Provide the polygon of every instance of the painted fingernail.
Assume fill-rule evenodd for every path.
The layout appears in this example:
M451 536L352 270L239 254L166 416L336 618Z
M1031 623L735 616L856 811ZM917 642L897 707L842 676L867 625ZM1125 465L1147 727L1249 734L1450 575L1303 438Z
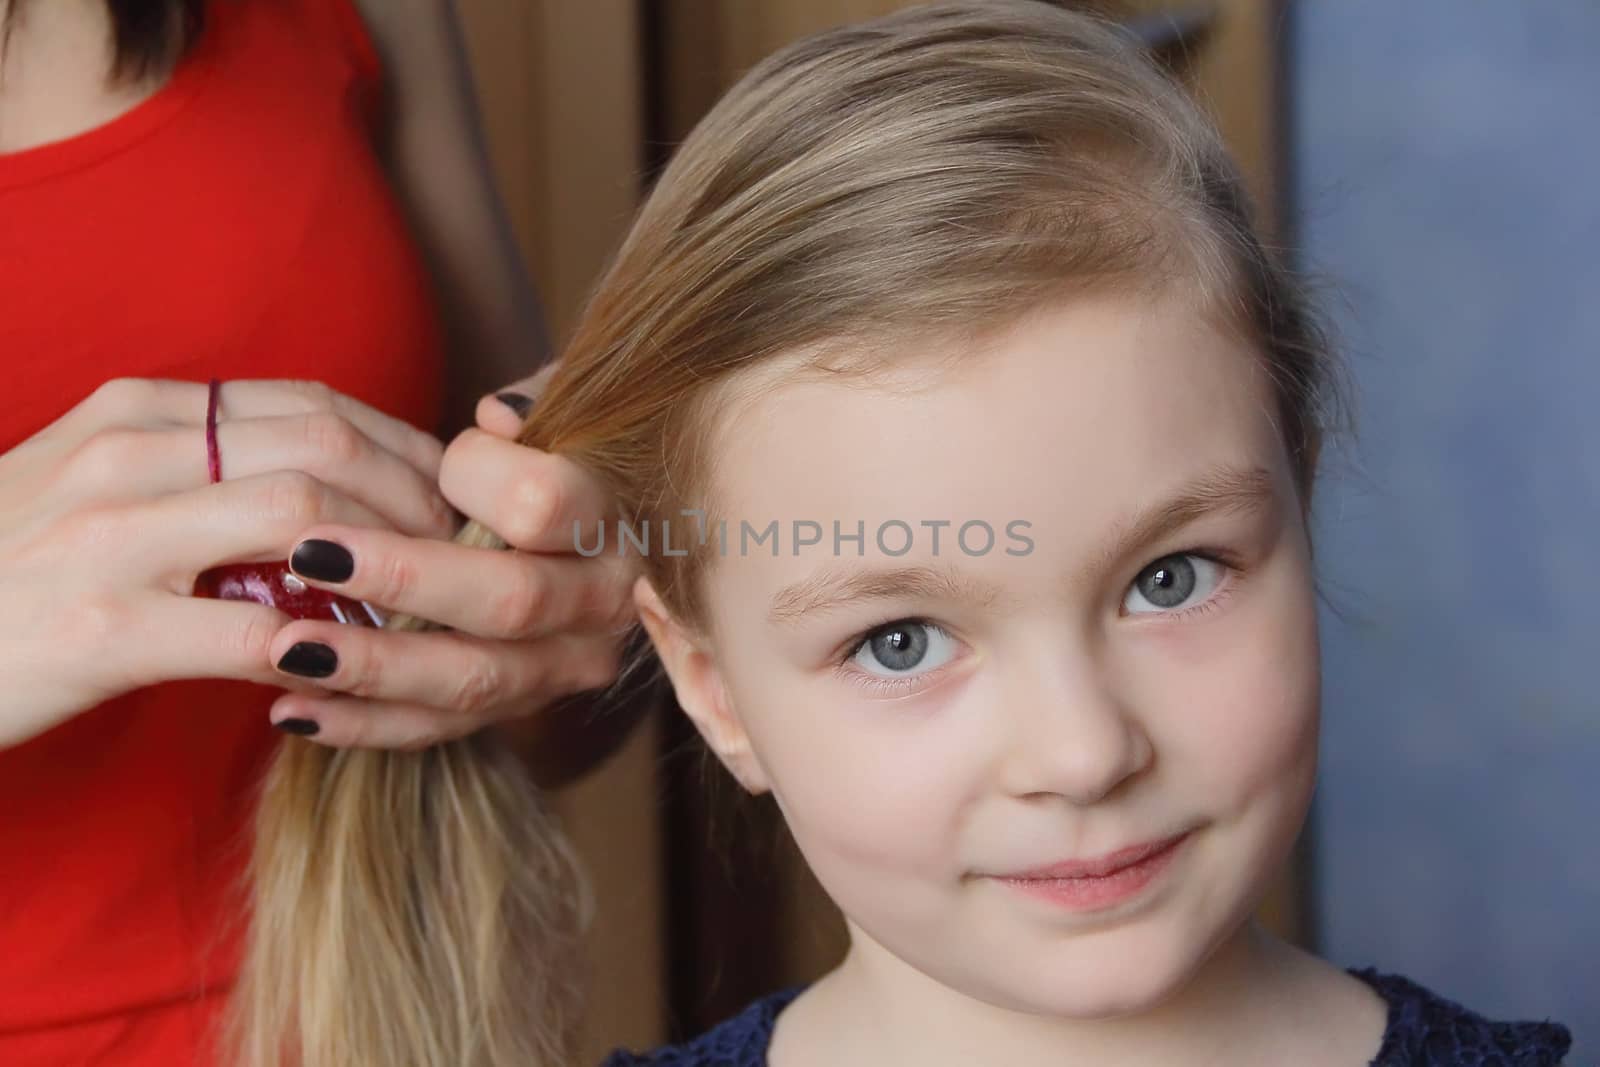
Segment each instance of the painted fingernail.
M352 554L343 546L329 540L309 539L299 543L294 549L290 559L290 569L300 576L323 582L340 583L347 581L353 573L354 563Z
M278 670L304 677L321 678L327 677L334 673L338 665L337 654L332 647L316 642L299 642L292 646L277 664Z
M319 732L320 728L319 724L312 720L296 718L289 718L279 721L275 725L278 729L287 733L300 736L311 736Z
M509 391L496 394L496 398L515 412L519 418L526 419L533 406L532 398L516 392Z

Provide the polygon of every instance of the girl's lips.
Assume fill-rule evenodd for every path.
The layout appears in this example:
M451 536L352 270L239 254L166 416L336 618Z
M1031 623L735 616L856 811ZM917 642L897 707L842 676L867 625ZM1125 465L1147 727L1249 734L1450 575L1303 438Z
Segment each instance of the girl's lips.
M1010 880L1049 880L1077 878L1103 877L1139 863L1151 856L1176 844L1189 834L1185 832L1177 835L1121 849L1096 858L1064 861L1044 867L1000 876Z
M1135 897L1165 872L1190 836L1187 832L1177 837L1120 851L1094 860L1069 862L1042 869L1046 872L1093 869L1101 873L1067 875L1032 872L1025 876L1001 876L997 880L1026 894L1072 911L1093 911L1112 907Z

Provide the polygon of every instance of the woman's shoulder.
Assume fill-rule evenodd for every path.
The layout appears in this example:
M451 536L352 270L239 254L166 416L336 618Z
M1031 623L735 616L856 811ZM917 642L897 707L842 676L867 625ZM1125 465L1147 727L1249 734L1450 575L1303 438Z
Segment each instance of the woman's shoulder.
M1389 1005L1388 1023L1381 1048L1369 1067L1530 1067L1561 1067L1573 1040L1567 1027L1551 1021L1493 1021L1401 975L1381 973L1370 967L1361 969L1349 968L1349 973L1369 984Z
M623 1049L613 1050L600 1067L763 1067L779 1012L803 991L805 985L795 985L761 997L739 1012L689 1041L642 1052Z

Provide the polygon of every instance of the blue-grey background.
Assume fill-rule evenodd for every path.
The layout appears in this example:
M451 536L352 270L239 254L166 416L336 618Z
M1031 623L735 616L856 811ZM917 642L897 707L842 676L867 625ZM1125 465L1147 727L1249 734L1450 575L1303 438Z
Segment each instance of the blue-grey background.
M1318 559L1331 607L1323 612L1326 681L1323 774L1313 815L1315 916L1322 951L1336 962L1402 972L1493 1017L1560 1019L1575 1030L1574 1065L1600 1063L1600 378L1600 2L1590 0L1289 0L1290 195L1305 266L1328 277L1356 391L1360 431L1354 448L1334 455L1319 496Z

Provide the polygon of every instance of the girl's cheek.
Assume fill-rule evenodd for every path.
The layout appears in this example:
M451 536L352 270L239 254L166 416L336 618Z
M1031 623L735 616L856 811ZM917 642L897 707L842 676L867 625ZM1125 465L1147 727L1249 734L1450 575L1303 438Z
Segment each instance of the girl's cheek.
M1168 752L1160 753L1186 778L1204 780L1210 794L1231 808L1240 807L1267 793L1299 789L1315 764L1319 715L1319 671L1314 629L1292 623L1262 629L1229 642L1229 649L1187 669L1182 689L1167 697L1164 717Z
M857 707L830 719L831 730L781 730L761 739L771 758L764 760L789 827L804 848L823 850L841 860L878 866L906 867L936 864L949 847L949 832L972 770L963 763L962 748L932 729L850 729L854 716L895 713L888 708Z

